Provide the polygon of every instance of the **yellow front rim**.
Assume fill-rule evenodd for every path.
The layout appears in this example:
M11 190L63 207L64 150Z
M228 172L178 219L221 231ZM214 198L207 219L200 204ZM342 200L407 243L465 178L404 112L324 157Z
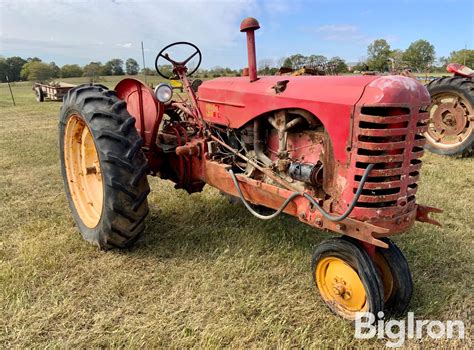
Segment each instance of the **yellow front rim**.
M84 120L78 114L73 114L69 119L66 127L64 141L64 157L66 173L70 192L73 202L78 214L85 225L90 228L96 227L100 220L103 202L103 190L102 175L98 155L92 135Z
M355 319L355 312L364 312L368 310L367 298L364 286L356 270L340 258L334 257L324 257L318 262L315 273L316 282L321 295L325 302L336 312L346 318Z

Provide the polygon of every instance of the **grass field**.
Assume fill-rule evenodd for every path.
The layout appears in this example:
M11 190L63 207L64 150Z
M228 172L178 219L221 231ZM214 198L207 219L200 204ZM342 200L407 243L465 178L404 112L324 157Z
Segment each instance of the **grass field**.
M60 102L36 103L29 83L18 83L13 86L17 107L12 107L6 84L0 86L0 348L51 347L176 347L312 347L317 348L384 347L384 340L355 340L352 325L331 314L315 292L310 271L311 252L322 240L331 236L298 223L293 218L283 217L267 222L258 221L242 207L229 204L216 190L206 187L203 192L191 195L175 190L170 182L151 178L150 212L145 233L132 250L103 252L83 241L76 230L65 198L58 160L57 125ZM462 319L466 325L466 340L409 340L404 344L411 348L430 348L439 347L470 348L473 306L474 159L447 158L429 154L425 155L418 199L420 203L443 208L445 212L437 216L445 227L417 224L408 233L393 238L405 253L412 269L415 290L410 309L420 319ZM112 87L115 81L108 79L101 82Z

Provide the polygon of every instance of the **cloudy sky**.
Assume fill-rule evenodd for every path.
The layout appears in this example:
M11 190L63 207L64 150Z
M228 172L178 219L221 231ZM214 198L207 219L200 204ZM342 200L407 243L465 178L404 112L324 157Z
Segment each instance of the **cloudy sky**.
M435 47L438 56L447 56L452 51L466 47L474 49L474 0L400 0L396 1L368 0L345 1L337 0L176 0L172 1L160 0L151 1L109 0L50 1L0 0L0 55L5 56L39 57L45 61L54 61L59 65L70 63L86 64L91 61L105 61L116 57L124 59L132 57L141 63L140 41L144 41L147 66L151 67L155 55L164 46L175 41L191 41L203 50L203 67L208 68L218 65L240 68L246 65L245 38L239 31L239 24L244 17L255 16L262 27L257 33L257 59L270 58L274 59L296 53L340 56L352 63L366 55L367 45L376 38L386 38L393 48L405 49L411 42L421 38L429 40Z

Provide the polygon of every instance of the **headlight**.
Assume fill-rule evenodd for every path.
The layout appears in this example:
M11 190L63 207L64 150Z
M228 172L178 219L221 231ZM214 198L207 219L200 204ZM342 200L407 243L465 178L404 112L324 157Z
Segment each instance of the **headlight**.
M165 83L159 83L161 84L157 85L154 91L156 98L162 103L168 103L171 99L173 95L173 90L171 86L169 84Z

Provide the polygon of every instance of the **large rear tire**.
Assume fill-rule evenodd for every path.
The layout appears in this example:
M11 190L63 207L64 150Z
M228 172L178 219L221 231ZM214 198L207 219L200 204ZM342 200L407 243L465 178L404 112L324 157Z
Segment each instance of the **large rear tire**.
M427 86L427 88L431 96L431 104L428 109L430 117L428 130L425 134L427 141L425 148L432 152L437 154L450 156L459 155L466 156L471 154L474 146L474 80L470 78L466 78L454 76L452 77L445 77L431 81Z
M62 173L67 197L74 219L84 239L104 249L128 247L136 241L145 228L144 221L148 213L147 196L150 190L147 179L147 161L141 149L142 141L135 128L135 120L127 111L125 102L117 98L115 93L102 86L83 85L69 91L64 98L60 113L59 134L59 144Z

